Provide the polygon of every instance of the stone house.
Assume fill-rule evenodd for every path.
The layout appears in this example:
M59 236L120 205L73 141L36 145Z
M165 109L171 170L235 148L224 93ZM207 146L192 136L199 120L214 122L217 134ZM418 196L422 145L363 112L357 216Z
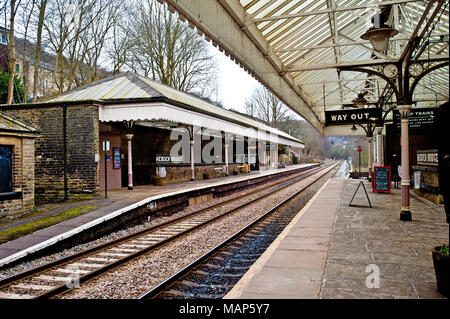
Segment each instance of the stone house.
M31 97L34 80L35 64L34 53L35 55L34 44L21 38L16 38L16 60L14 70L15 74L28 86L28 93ZM44 51L41 54L41 60L39 64L39 71L37 90L37 94L39 97L54 94L59 92L54 80L54 69L53 62L54 58L49 54ZM9 30L4 28L0 27L0 71L8 72L8 57L7 42ZM23 55L23 49L26 45L25 55Z
M34 207L34 193L35 181L34 177L35 159L34 153L35 149L35 140L39 135L38 130L26 123L4 113L0 112L0 220L6 218L24 214Z

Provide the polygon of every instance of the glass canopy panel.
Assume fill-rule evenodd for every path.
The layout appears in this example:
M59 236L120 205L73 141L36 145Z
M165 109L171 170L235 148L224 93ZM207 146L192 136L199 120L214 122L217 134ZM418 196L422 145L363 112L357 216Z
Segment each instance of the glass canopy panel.
M388 1L368 0L240 0L242 7L267 43L268 49L273 52L287 74L294 84L312 105L309 106L322 119L324 109L336 109L350 103L362 91L370 102L378 102L381 94L389 91L385 80L379 77L359 72L336 72L340 65L358 64L382 73L384 67L372 65L379 61L390 63L401 56L428 5L428 1L400 0ZM420 60L437 57L448 57L449 13L448 5L443 5L430 27L429 40L421 51ZM445 67L427 74L418 84L413 99L426 104L426 100L441 101L448 100L449 80L449 69ZM383 52L375 51L369 41L360 38L371 26L371 19L376 9L384 14L386 19L385 23L399 31L390 41L388 49ZM425 70L434 66L437 62L422 62ZM395 97L389 96L389 103L395 102Z

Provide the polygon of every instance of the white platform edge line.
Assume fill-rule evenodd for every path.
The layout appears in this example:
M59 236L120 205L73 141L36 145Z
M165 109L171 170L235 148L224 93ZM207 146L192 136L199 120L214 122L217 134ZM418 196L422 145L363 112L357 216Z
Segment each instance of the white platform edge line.
M71 230L51 238L4 258L0 260L0 267L15 261L37 251L41 250L81 232L121 215L140 206L142 206L152 201L162 198L202 189L225 185L242 181L253 179L272 174L271 170L267 170L267 173L263 172L248 178L242 178L228 181L224 183L219 181L215 183L186 189L169 193L165 193L153 196L150 197L120 209L107 215L98 218ZM305 166L288 168L287 171L315 165L316 164L306 164Z
M262 269L271 256L275 253L276 249L281 243L288 234L293 227L309 208L313 204L316 199L331 180L330 177L325 183L291 221L266 250L249 269L246 273L236 284L222 299L239 299L250 282Z

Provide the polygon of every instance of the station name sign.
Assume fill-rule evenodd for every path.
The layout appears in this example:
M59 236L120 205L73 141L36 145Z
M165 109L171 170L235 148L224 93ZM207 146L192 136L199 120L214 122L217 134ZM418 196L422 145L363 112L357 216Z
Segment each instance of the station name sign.
M172 162L179 163L183 162L183 156L179 155L181 156L162 155L158 154L157 156L156 154L156 162L159 163L168 163Z
M434 149L435 150L421 150L417 151L417 164L422 165L428 165L437 166L438 164L438 150Z
M368 108L366 109L355 109L349 110L329 111L325 111L325 126L338 125L344 125L359 124L380 121L381 119L381 108Z

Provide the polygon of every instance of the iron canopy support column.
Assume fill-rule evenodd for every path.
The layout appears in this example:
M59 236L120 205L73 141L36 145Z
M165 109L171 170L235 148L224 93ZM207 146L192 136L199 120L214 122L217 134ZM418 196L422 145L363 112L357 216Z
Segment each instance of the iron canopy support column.
M128 190L133 190L133 182L132 155L132 142L133 134L128 134L124 135L126 136L128 143L128 151L127 149L128 155Z
M372 180L372 167L373 161L372 146L372 142L373 138L370 136L371 137L367 137L368 147L368 172L369 180Z
M401 206L400 220L405 221L412 221L412 215L410 209L410 196L409 192L410 184L409 159L409 126L408 116L411 109L411 105L398 105L398 109L400 113L401 119L401 197L402 201Z
M383 146L383 137L382 135L383 127L376 127L377 135L377 164L378 166L382 166L384 165Z

